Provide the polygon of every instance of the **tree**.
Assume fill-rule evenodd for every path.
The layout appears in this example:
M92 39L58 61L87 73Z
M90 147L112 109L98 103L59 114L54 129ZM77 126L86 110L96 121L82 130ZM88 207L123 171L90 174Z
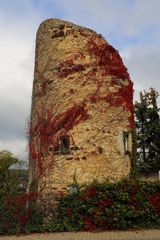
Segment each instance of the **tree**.
M135 122L136 126L137 144L137 160L138 166L141 170L143 172L148 173L152 173L157 172L160 168L160 121L159 112L160 110L157 105L157 100L159 95L157 91L155 89L151 88L150 88L148 92L145 91L140 93L140 102L136 102L135 105Z
M13 173L13 169L18 168L22 162L17 158L13 156L13 154L8 151L4 150L2 151L0 151L0 200L3 196L8 195L13 193L16 191L17 191L18 186L18 182L17 179Z

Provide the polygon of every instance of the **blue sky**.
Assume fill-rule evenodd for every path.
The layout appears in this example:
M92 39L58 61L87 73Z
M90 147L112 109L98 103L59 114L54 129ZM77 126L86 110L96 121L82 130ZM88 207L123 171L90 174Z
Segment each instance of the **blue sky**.
M92 29L103 35L109 43L119 50L124 62L127 67L134 84L135 92L135 99L137 99L139 91L153 87L160 91L160 13L159 15L160 4L160 0L0 0L0 31L1 35L0 40L0 100L0 150L7 149L11 151L22 159L26 159L27 155L27 126L30 110L33 78L34 64L35 36L38 27L41 22L49 18L61 18Z

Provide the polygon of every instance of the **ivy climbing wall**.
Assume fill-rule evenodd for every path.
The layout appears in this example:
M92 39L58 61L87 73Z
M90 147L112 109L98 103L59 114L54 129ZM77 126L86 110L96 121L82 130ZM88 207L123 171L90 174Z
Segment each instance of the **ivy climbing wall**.
M30 183L36 182L39 190L46 194L55 193L68 192L72 184L75 180L79 183L86 183L90 182L94 179L102 182L107 179L111 181L116 181L128 176L131 168L132 138L131 131L133 128L133 84L118 52L110 45L106 41L101 35L89 29L78 26L72 23L57 19L49 19L42 23L38 30L36 40L35 65L30 130L30 138L29 147L30 151L29 178Z

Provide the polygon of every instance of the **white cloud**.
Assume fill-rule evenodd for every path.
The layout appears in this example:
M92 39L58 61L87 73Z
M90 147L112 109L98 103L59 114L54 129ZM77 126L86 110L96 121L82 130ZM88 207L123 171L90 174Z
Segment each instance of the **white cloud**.
M33 32L35 35L35 27L31 22L36 18L29 15L25 14L20 18L20 15L16 15L16 7L14 8L15 12L11 12L11 8L7 8L3 6L0 11L1 20L0 25L1 36L0 41L0 53L1 51L0 60L0 114L0 150L4 149L4 148L9 150L23 158L26 158L25 142L26 130L26 123L29 116L30 106L31 102L31 93L33 77L34 53L34 40ZM31 11L31 15L34 13ZM31 7L28 9L31 10Z
M160 49L157 49L157 47L152 45L141 46L137 45L133 45L125 49L121 54L127 67L128 67L130 75L134 83L135 87L135 97L137 100L140 91L144 90L148 90L151 87L155 88L159 93L160 91L160 80L159 82L160 72L159 64L160 62Z
M13 139L11 142L10 140L4 141L0 141L0 145L2 150L9 150L11 149L15 156L19 158L21 160L27 160L28 151L27 142L28 141L22 140L17 140Z
M160 8L160 0L118 0L120 1L114 0L75 0L66 0L68 1L60 0L58 1L50 0L51 3L59 9L63 12L63 16L67 19L75 22L81 25L84 25L93 28L98 31L100 31L104 34L108 33L112 33L117 35L133 36L141 33L150 27L155 27L159 28L160 20L159 10Z

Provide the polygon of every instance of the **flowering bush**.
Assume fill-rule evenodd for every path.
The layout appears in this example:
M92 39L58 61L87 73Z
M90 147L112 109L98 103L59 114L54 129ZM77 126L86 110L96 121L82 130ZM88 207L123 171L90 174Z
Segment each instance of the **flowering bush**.
M150 203L153 207L157 214L160 215L160 192L156 193L154 193L149 197L149 201Z
M42 225L43 219L42 214L36 203L37 201L37 193L31 192L27 193L29 194L25 193L17 196L7 196L4 200L0 205L0 214L1 218L0 227L0 234L10 234L28 232L32 231L36 231L36 227L38 226L38 232L40 228L39 227L41 223Z
M160 217L159 219L160 211L160 183L150 183L150 184L142 182L141 183L124 181L119 183L113 184L107 182L102 184L98 183L94 183L87 187L86 189L74 194L63 197L60 200L58 211L59 219L64 227L64 231L79 230L84 230L88 231L101 230L122 229L137 228L145 228L160 227Z
M0 214L1 218L0 227L0 234L5 234L37 232L84 231L106 230L119 229L119 230L143 228L160 228L160 183L149 183L139 182L124 181L113 184L107 182L103 183L93 183L85 188L78 188L78 192L68 195L62 195L59 200L58 208L53 210L53 218L48 223L44 224L44 218L45 214L41 211L36 203L37 201L37 193L32 192L27 194L26 193L18 196L7 197L4 202L0 206Z

